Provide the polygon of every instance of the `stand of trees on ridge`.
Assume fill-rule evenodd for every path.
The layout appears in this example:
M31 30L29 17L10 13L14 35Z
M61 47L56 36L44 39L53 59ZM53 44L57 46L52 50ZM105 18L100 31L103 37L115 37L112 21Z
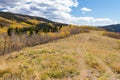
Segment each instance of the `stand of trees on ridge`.
M62 38L75 34L86 32L89 32L89 29L81 28L77 26L67 25L69 26L56 26L50 23L41 23L43 24L38 24L34 26L30 27L25 27L21 28L15 27L17 28L8 27L7 32L8 33L4 33L0 34L1 39L0 40L0 55L5 55L3 54L9 53L14 51L18 51L23 48L26 47L33 46L41 44L46 43L52 40L56 40Z
M14 28L9 27L7 31L7 32L10 37L13 33L16 34L20 34L29 33L31 35L34 33L38 34L40 32L48 33L49 32L58 32L62 27L63 26L56 27L53 25L49 23L50 24L43 23L41 24L37 24L36 26L38 27L30 27L16 28L18 27Z

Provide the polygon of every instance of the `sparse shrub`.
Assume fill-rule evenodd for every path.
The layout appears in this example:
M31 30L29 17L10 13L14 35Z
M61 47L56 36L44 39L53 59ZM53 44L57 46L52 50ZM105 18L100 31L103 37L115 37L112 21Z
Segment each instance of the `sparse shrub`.
M105 70L96 60L95 56L89 53L88 52L86 59L86 64L90 66L90 67L95 69L99 71L100 72L105 72Z
M110 80L108 78L101 76L103 77L100 77L96 80Z
M48 74L41 74L41 80L47 80L48 78Z
M47 50L42 50L40 53L40 54L49 53L49 51Z
M65 55L64 54L63 59L68 61L72 63L76 63L76 60L72 57L71 56L73 55Z
M76 28L71 28L70 30L70 34L77 34L82 32L82 29L78 27Z
M69 77L74 77L75 75L79 75L79 71L76 69L74 68L76 67L70 66L69 68L65 68L65 71L64 71L66 75L64 76Z
M7 74L11 73L10 69L6 69L4 70L0 70L0 77L2 77L6 74Z
M83 33L85 32L86 33L90 32L90 30L85 28L77 27L73 28L70 29L70 34L74 34Z
M48 72L48 76L52 78L61 78L65 77L65 73L60 69L54 69L56 70L52 70Z

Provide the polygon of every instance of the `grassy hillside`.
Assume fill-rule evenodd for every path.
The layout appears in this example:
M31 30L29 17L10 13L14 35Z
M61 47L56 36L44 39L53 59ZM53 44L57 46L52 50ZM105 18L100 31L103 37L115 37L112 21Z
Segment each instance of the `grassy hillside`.
M120 44L119 44L117 39L110 38L105 36L103 36L104 31L92 31L89 33L84 33L76 35L63 39L51 42L51 43L44 44L29 48L25 48L18 52L15 52L9 55L1 56L0 59L0 79L3 80L10 80L8 79L15 80L70 80L97 80L120 80L120 53Z

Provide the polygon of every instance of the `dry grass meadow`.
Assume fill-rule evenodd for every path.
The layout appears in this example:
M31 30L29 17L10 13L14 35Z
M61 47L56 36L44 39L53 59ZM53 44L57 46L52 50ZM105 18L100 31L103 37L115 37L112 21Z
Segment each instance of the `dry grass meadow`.
M52 42L41 45L40 45L33 47L28 47L21 50L17 52L11 53L13 54L9 54L0 57L0 80L120 80L120 44L118 40L119 39L110 38L102 35L103 33L103 31L92 31L89 33L83 33L75 35L70 36L70 37L58 40L56 40Z

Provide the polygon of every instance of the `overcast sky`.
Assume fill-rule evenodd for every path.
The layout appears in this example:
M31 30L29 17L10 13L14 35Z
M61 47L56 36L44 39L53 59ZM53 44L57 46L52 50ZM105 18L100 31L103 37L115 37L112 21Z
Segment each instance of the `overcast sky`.
M103 25L116 24L120 22L120 0L0 0L0 10L2 11L18 13L30 15L43 17L51 20L66 23L68 23L82 25Z

